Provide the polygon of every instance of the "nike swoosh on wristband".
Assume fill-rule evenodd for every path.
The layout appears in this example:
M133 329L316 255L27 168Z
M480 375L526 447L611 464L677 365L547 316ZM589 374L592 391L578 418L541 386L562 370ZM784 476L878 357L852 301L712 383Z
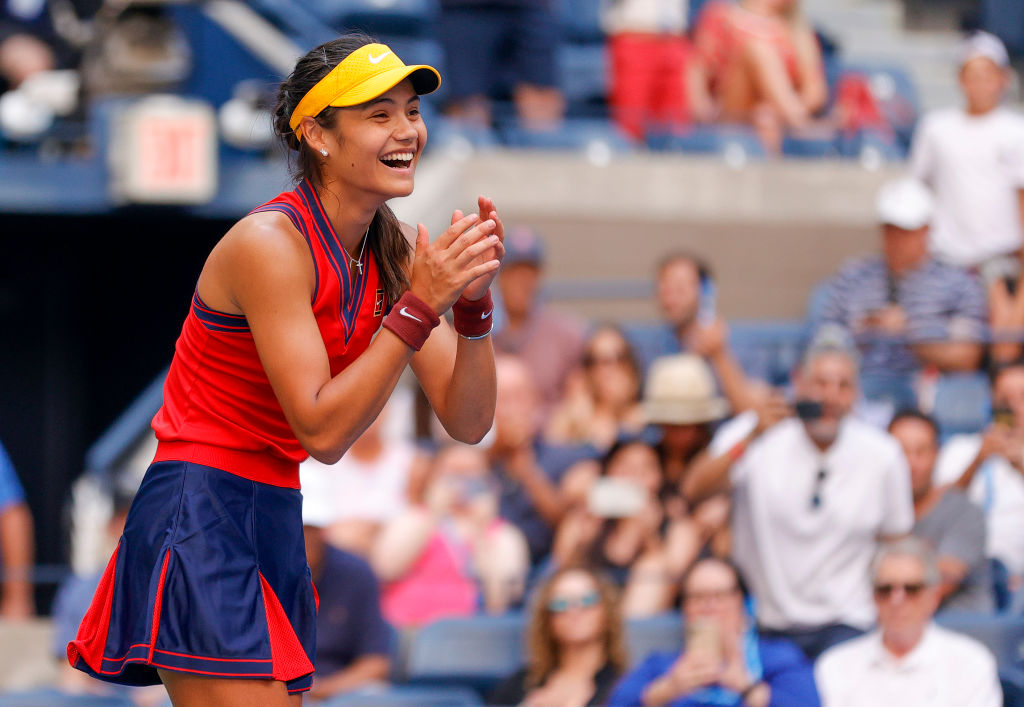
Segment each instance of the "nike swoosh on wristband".
M402 307L399 312L400 315L414 320L423 324L422 320L407 311L407 307Z
M368 53L367 58L370 63L375 65L379 63L384 58L392 52L387 51L375 57L374 55Z
M488 318L491 314L493 310L491 310L481 314L481 318L482 320Z

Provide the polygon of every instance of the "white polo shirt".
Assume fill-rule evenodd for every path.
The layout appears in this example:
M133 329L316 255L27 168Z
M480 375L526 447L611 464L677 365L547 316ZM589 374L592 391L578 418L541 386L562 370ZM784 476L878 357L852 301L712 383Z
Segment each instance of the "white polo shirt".
M914 520L909 472L900 446L890 435L849 416L842 421L838 438L824 454L811 442L802 423L796 417L782 421L757 438L730 470L733 493L733 552L757 600L758 623L772 629L816 628L833 623L843 623L867 630L876 619L868 574L879 536L910 533ZM712 442L711 451L714 456L724 453L756 427L757 413L747 411L722 427ZM811 508L820 469L827 471L820 488L820 507Z
M983 116L971 116L961 108L939 110L925 116L915 134L909 169L913 175L931 186L936 196L936 206L930 233L932 252L941 260L954 265L973 266L992 257L1012 252L1022 246L1022 230L1018 191L1024 187L1024 117L1001 107Z
M836 646L826 651L815 664L815 675L822 707L1002 707L1002 696L995 660L985 646L971 638L931 624L927 627L920 643L902 659L896 658L883 647L880 631L876 631Z
M358 459L352 454L347 454L334 465L326 465L310 457L300 465L300 481L305 504L325 504L330 510L331 522L346 520L364 520L385 523L400 514L407 506L406 496L409 473L415 459L416 448L410 443L394 441L386 443L382 456L369 462Z
M985 514L987 531L986 556L1000 559L1013 574L1024 574L1024 476L1004 458L994 456L983 462L967 491L971 500L980 506ZM941 449L933 474L935 484L952 483L958 479L978 454L982 443L982 436L978 434L953 436Z

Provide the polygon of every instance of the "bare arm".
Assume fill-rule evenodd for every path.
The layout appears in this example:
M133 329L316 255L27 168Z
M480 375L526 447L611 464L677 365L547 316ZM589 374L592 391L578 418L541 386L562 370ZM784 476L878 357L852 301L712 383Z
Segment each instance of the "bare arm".
M362 656L346 667L338 671L322 677L317 676L309 695L315 699L326 699L341 693L350 691L368 683L381 682L387 681L390 669L390 658L385 655L368 655Z
M0 601L0 618L11 619L23 619L34 615L34 606L32 593L31 570L34 554L34 538L31 513L25 503L18 503L8 507L0 515L0 555L3 561L3 572L2 597Z
M389 330L382 330L364 353L332 379L326 349L309 303L313 285L313 273L307 246L282 213L255 214L241 221L215 248L198 283L204 298L215 307L228 296L234 308L245 315L264 368L290 426L305 449L320 462L334 463L379 413L413 354L412 349ZM430 245L426 231L421 226L409 289L438 313L446 311L470 281L497 269L497 260L472 266L473 260L493 245L488 238L493 222L479 223L475 215L460 221Z
M407 512L389 523L381 532L371 552L370 563L379 579L385 582L396 580L408 572L424 550L435 528L435 518L430 512L422 508L410 508Z
M923 363L934 365L942 371L976 371L980 365L984 352L984 346L978 342L958 341L943 341L922 343L912 345L913 351Z
M770 104L779 112L786 124L792 127L803 127L810 117L810 112L801 99L791 81L782 58L775 47L768 43L760 40L752 40L746 46L747 59L752 68L759 91Z
M799 99L808 112L813 115L824 107L828 98L828 92L820 46L812 28L806 24L802 24L795 30L795 48L800 79Z
M941 580L939 586L940 601L944 601L949 596L957 591L969 572L969 568L967 564L960 559L949 555L944 555L939 557L937 563Z

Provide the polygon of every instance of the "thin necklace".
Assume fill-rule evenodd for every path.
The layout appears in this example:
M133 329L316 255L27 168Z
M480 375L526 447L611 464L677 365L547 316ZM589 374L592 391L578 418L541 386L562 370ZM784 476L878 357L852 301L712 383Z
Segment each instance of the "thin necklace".
M362 240L362 244L358 258L352 258L342 245L342 249L349 261L350 271L353 266L357 269L359 277L363 274L363 265L362 260L368 238L369 227L368 227Z

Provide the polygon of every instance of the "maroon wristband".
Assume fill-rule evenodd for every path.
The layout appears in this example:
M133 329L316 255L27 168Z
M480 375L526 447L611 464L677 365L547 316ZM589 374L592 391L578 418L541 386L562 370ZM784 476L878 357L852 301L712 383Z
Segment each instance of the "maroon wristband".
M493 324L493 303L489 290L486 295L478 300L468 300L464 296L455 302L452 308L454 327L457 333L467 338L482 338L490 332Z
M393 306L391 311L383 321L383 327L388 329L415 351L419 351L434 328L439 324L440 320L438 316L429 305L409 291L406 291Z

